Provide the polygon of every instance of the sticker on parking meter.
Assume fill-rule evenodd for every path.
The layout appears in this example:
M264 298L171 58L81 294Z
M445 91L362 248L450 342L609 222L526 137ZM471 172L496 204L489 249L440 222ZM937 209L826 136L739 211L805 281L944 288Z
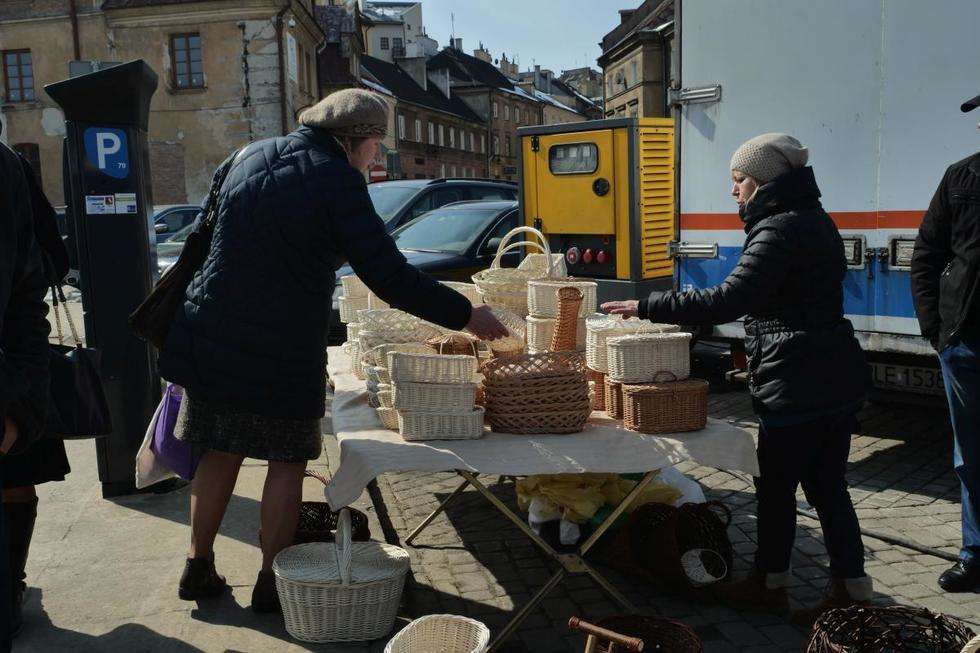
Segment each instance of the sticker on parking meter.
M115 212L118 214L133 214L137 213L136 193L115 193Z
M84 131L84 141L86 157L99 171L111 177L123 179L129 176L129 170L128 151L126 134L123 130L104 127L90 127Z
M103 196L85 196L85 209L87 215L95 215L116 214L115 199L113 195L107 195Z

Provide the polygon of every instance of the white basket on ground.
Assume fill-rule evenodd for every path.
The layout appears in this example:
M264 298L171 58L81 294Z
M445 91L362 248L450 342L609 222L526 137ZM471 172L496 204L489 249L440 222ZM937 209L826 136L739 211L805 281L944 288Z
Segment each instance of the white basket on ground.
M367 641L377 639L389 633L396 617L410 563L408 553L402 548L377 542L351 542L350 512L344 508L339 515L335 542L302 544L287 548L276 556L273 566L286 629L294 638L308 642Z
M384 649L384 653L485 653L490 641L490 631L483 623L469 618L455 615L437 614L422 617L411 622L391 639Z
M557 291L564 287L572 287L578 289L583 296L579 317L584 318L596 312L597 308L597 283L593 281L585 281L569 279L536 279L528 282L528 308L531 316L556 318L558 314L558 308Z
M379 407L377 411L378 416L383 425L386 429L395 431L399 430L399 414L397 410L393 408L383 407Z
M652 323L646 320L635 318L623 319L617 316L595 314L586 318L586 354L587 366L591 369L604 373L608 373L607 344L608 339L636 333L667 333L680 331L680 327L676 325Z
M523 318L528 314L527 297L527 283L534 279L559 277L557 263L552 254L546 238L541 232L530 227L517 227L506 234L501 241L496 254L489 268L476 273L472 278L484 302L492 306L513 311ZM524 247L533 247L543 252L544 256L523 262L518 268L500 268L502 259L506 253ZM528 233L534 236L538 241L528 240L510 243L511 239L519 233Z
M607 343L608 351L608 374L610 379L618 383L648 383L658 380L658 375L668 371L676 381L686 380L690 375L690 349L691 333L640 333L609 339Z
M484 428L484 408L476 407L471 410L463 412L443 412L439 413L412 411L399 411L399 431L405 441L448 440L462 440L477 439L483 436Z
M351 298L367 298L370 292L368 288L360 278L352 274L343 276L340 279L343 291L343 296Z
M477 385L473 383L457 383L447 384L399 382L393 385L392 394L392 406L401 411L450 412L462 412L472 409L475 403Z
M550 351L557 318L528 316L526 320L527 328L527 352L532 354ZM586 318L579 318L577 328L577 351L586 351Z
M471 383L476 371L476 360L473 356L428 354L413 354L393 352L388 355L388 369L391 380L395 384L407 382L412 383L431 383L438 384Z
M338 301L338 305L340 320L343 323L357 322L357 315L358 311L368 309L369 307L369 302L367 298L350 297L341 296Z
M475 306L483 303L483 300L475 284L461 282L443 281L442 283L463 295Z

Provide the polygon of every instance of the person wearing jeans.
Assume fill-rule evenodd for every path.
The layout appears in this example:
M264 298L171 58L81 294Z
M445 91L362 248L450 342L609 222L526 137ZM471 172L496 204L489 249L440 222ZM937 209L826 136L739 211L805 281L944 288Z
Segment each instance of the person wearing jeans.
M912 291L917 315L922 333L939 353L954 434L954 468L961 484L962 510L962 547L959 561L939 577L939 585L948 592L968 592L980 589L980 281L980 152L951 165L947 170L923 218L916 241L911 264ZM966 113L980 105L980 95L960 105Z

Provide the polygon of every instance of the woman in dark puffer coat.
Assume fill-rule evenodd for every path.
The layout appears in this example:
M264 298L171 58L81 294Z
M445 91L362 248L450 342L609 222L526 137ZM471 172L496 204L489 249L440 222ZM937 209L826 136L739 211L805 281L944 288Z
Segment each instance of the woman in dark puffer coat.
M868 368L850 323L843 315L843 281L846 270L842 241L836 226L822 207L812 168L806 166L808 151L796 139L784 134L764 134L743 144L732 157L733 192L747 236L740 259L732 272L719 286L696 291L659 293L643 301L609 302L602 307L610 313L640 316L654 321L690 325L726 324L743 316L751 395L760 422L758 448L760 476L755 479L758 507L758 547L755 572L749 579L720 589L721 596L731 602L781 610L789 609L785 587L790 580L790 562L796 527L796 489L800 485L819 515L830 559L831 580L824 600L814 609L796 614L799 621L809 621L824 610L871 599L872 581L863 571L863 548L857 518L848 493L845 475L850 440L869 380Z

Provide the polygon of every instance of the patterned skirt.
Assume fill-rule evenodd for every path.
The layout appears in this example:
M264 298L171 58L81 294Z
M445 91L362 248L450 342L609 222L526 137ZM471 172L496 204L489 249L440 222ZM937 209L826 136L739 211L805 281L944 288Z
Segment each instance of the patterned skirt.
M322 439L319 419L296 419L276 418L248 413L219 404L195 399L185 392L181 403L174 434L177 439L193 444L202 451L213 450L240 455L245 457L277 462L297 463L319 458L322 448Z

